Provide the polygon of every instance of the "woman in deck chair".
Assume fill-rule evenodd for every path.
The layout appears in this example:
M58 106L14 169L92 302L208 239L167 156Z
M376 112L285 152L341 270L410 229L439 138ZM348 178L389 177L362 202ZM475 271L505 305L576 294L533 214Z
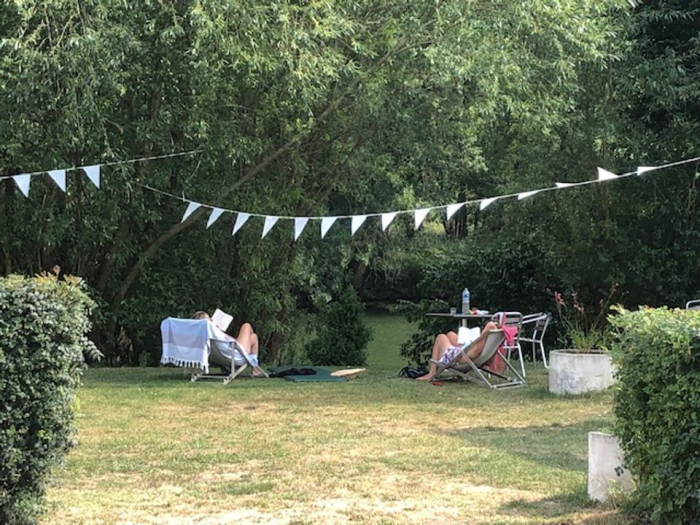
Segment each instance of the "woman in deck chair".
M244 323L235 338L229 335L214 323L218 333L217 335L223 340L234 340L241 346L251 359L256 367L258 363L258 354L259 348L258 337L249 323ZM234 350L234 362L237 367L241 366L246 363L245 359L239 352ZM213 322L208 313L203 311L198 311L193 316L194 319L206 319ZM226 345L220 345L219 350L227 359L230 359L230 346Z
M444 363L449 363L459 352L462 346L458 342L458 337L456 333L452 332L445 334L439 334L435 339L432 350L431 362L428 374L418 377L417 380L424 381L431 381L437 372L437 365L432 361ZM486 337L478 339L476 344L472 345L467 352L467 356L471 359L475 359L480 356L486 342ZM488 322L481 331L482 334L498 329L497 323L492 322ZM467 362L462 358L462 362Z

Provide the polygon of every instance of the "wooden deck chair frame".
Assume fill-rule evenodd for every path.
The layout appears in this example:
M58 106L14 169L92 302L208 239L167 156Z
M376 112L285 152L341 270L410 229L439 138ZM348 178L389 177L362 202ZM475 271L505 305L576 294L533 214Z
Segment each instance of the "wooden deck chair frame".
M446 364L431 359L431 363L435 364L437 368L434 380L447 371L461 378L490 389L500 389L520 387L525 386L525 380L503 355L506 367L514 376L510 377L485 368L486 363L496 354L505 341L505 337L502 329L497 329L482 334L470 344L463 345L455 357ZM469 349L485 338L486 338L481 354L473 360L467 356ZM474 372L475 377L470 376L468 372ZM493 379L502 381L497 384Z
M252 372L257 371L261 377L269 378L268 373L252 360L249 354L244 350L242 346L235 341L216 339L210 339L210 352L209 359L210 365L219 366L228 366L230 371L228 374L213 374L197 372L193 373L191 377L191 382L195 382L199 380L208 379L222 380L225 385L237 377L250 366ZM217 346L220 344L226 346L230 346L231 355L230 359L223 355ZM234 359L236 351L242 356L245 362L240 366L237 367Z

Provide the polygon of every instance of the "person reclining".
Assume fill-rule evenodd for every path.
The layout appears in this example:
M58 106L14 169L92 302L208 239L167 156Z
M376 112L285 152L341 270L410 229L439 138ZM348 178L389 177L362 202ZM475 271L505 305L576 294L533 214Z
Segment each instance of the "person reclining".
M432 350L431 359L438 362L445 363L449 363L458 354L460 349L463 345L458 342L458 335L451 331L446 334L439 334L435 339ZM467 351L467 356L473 360L480 356L486 341L486 337L478 339ZM428 374L418 377L417 380L424 381L431 381L434 377L437 371L437 365L431 361ZM481 331L482 334L498 329L497 323L492 322L488 322ZM459 362L467 362L462 355Z
M236 338L232 337L214 323L208 313L203 311L198 311L193 316L194 319L205 319L211 321L216 333L218 339L226 341L236 341L248 355L255 366L258 366L258 358L259 346L258 337L249 323L244 323L241 327ZM229 360L231 359L231 345L218 345L217 347L221 354ZM240 367L246 363L245 359L238 351L234 350L233 358L236 367Z

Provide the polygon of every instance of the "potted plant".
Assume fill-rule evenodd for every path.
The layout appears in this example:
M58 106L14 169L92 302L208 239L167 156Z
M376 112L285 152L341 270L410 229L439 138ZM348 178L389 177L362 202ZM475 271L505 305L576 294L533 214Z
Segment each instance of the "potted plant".
M609 332L606 319L610 306L618 290L615 284L606 298L599 301L597 309L586 308L580 300L577 293L573 291L565 295L558 292L553 293L562 331L562 340L566 349L555 350L550 353L549 391L558 394L579 394L606 389L614 383L614 369L610 355L605 350Z

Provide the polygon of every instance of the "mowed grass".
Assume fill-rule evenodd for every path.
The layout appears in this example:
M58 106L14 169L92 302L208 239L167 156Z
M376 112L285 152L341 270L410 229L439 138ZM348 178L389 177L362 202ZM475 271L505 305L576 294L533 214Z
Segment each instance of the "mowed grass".
M546 392L546 374L541 367L528 369L529 387L494 393L470 384L427 385L396 377L398 334L384 342L382 333L376 333L366 374L346 383L293 383L282 380L238 379L225 387L218 383L189 383L178 369L94 369L87 372L78 410L79 445L72 451L48 494L50 509L45 524L214 524L237 523L266 524L466 524L585 523L607 525L626 523L614 510L590 504L586 498L586 464L587 432L610 424L611 393L574 398L555 398ZM396 333L408 335L406 322L385 319Z

